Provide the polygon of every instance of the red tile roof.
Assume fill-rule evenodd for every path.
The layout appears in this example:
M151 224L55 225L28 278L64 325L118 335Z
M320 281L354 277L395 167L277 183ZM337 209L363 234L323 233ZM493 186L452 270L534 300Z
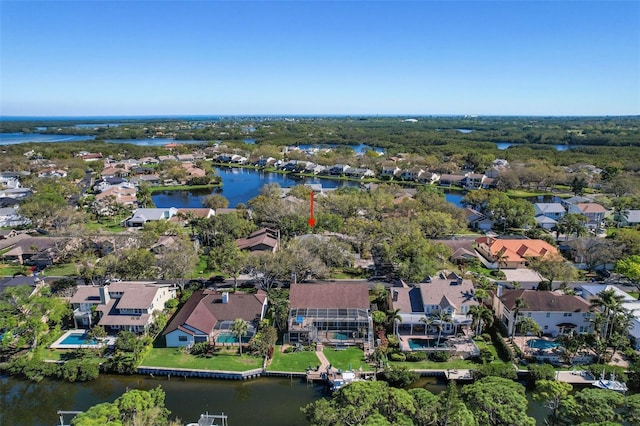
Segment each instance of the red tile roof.
M292 284L290 290L290 304L291 308L329 308L346 309L350 308L363 309L369 309L370 305L367 283L312 283L308 284Z

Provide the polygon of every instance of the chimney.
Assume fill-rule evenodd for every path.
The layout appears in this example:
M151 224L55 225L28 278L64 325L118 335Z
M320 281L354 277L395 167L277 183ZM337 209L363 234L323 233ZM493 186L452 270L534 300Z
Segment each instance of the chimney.
M222 303L226 304L229 303L229 292L223 292L222 295Z
M108 304L110 300L109 289L108 285L105 284L104 286L100 287L99 291L101 304Z
M503 293L503 286L500 284L498 284L497 287L497 295L498 297L502 297Z

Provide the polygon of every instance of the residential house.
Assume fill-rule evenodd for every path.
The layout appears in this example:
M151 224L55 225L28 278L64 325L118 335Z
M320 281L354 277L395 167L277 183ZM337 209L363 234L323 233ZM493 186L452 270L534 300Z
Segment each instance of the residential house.
M12 189L21 188L21 184L19 179L20 175L18 173L8 172L2 172L0 175L0 188Z
M592 229L600 228L603 224L606 211L604 207L599 204L595 203L577 203L569 206L568 211L570 213L580 214L587 217L586 227Z
M17 205L12 207L0 208L0 227L15 227L27 225L32 222L19 214L19 208Z
M590 304L581 297L573 295L566 295L560 291L544 291L519 289L515 290L502 290L502 286L498 286L498 290L492 296L492 307L496 317L504 326L508 334L512 335L516 326L520 323L521 319L527 317L532 319L540 328L543 334L555 337L559 335L576 333L581 334L589 333L592 329L591 320L592 316ZM519 298L522 301L516 302ZM517 303L522 307L517 307Z
M464 279L454 273L443 271L436 276L423 283L417 284L413 287L391 288L391 303L392 309L400 309L399 313L400 319L396 325L399 335L420 335L433 334L435 330L435 324L440 321L438 317L442 314L450 315L450 320L442 323L442 333L447 334L455 334L471 324L471 318L468 314L471 306L478 305L472 281ZM425 318L429 319L434 325L430 326L425 323Z
M70 301L74 312L74 320L78 326L91 326L92 311L97 312L98 320L97 325L103 326L108 333L116 333L121 330L130 331L139 334L145 333L155 320L153 313L164 310L166 302L176 297L176 290L175 286L150 282L129 282L121 281L102 286L80 286Z
M593 202L593 199L591 198L586 197L582 196L576 196L566 199L560 199L560 203L566 208L568 209L570 205L573 205L579 203L589 203Z
M323 172L326 168L325 166L309 162L305 168L303 172L308 173L319 174Z
M495 269L501 268L512 269L523 267L526 265L528 258L535 258L544 257L558 254L557 248L543 240L522 238L523 239L506 239L486 236L474 240L477 244L476 250L482 255L480 259L488 268Z
M158 255L164 253L172 247L178 243L178 237L169 235L160 235L155 244L151 245L150 250L153 254Z
M161 179L159 175L155 174L144 174L133 177L130 179L131 183L138 187L141 184L147 184L151 186L155 186L160 185Z
M20 264L33 265L40 268L53 264L57 261L63 252L70 248L73 243L70 239L59 237L24 237L16 240L1 257L7 262Z
M162 163L163 162L171 161L175 161L177 160L175 155L164 155L162 156L158 156L158 161Z
M444 186L451 187L455 186L462 187L463 185L463 181L466 176L464 175L445 174L441 174L439 181L438 181L440 186Z
M38 177L41 178L65 178L68 174L66 170L58 169L51 167L53 168L49 168L39 171L38 173Z
M20 187L18 188L12 188L0 189L0 198L8 198L16 200L23 200L27 198L32 192L31 188L26 188Z
M636 226L640 225L640 210L628 210L622 214L621 217L621 225L624 226Z
M392 166L383 166L380 173L380 177L383 178L393 178L400 175L402 173L402 169L394 165L390 165Z
M509 169L509 164L507 160L503 159L497 159L493 161L491 166L486 170L484 174L489 178L493 179L497 178L500 174Z
M100 203L108 203L110 199L115 203L125 206L135 206L137 202L136 189L127 187L115 186L111 186L101 192L95 196L96 201ZM109 207L105 205L103 209L105 213L111 212L110 211Z
M255 163L255 165L261 167L265 167L270 166L276 163L276 159L272 157L266 157L268 158L260 157Z
M237 319L242 319L249 324L247 335L242 339L245 343L254 335L259 323L263 319L267 309L267 296L265 292L259 290L256 294L221 292L206 290L196 290L182 308L173 318L163 333L167 347L174 347L191 346L196 343L207 342L212 345L222 341L226 342L237 341L231 330L233 322Z
M560 203L534 203L535 216L544 216L554 220L559 221L566 213L565 207Z
M155 165L159 164L160 161L158 159L151 157L144 157L139 159L139 163L143 165Z
M279 247L280 235L279 230L275 230L267 228L261 228L251 234L246 238L241 238L235 241L237 245L241 250L258 251L267 251L276 252Z
M418 182L426 184L434 184L439 181L440 177L440 175L434 172L425 171L418 179Z
M199 219L207 219L215 215L217 213L213 209L207 208L179 208L176 214L170 220L173 222L187 222L190 218Z
M476 251L474 245L475 244L473 240L463 239L457 239L453 240L436 240L437 242L450 248L452 253L449 259L456 264L462 264L462 265L479 260L479 255Z
M551 230L557 227L558 221L556 220L543 215L537 215L539 216L535 216L534 221L535 219L536 226L546 230Z
M98 161L103 159L103 155L100 153L96 153L82 152L78 155L83 161L88 162L93 162Z
M290 311L288 321L288 332L285 336L285 342L309 344L313 342L320 344L343 347L347 346L362 345L366 351L373 349L373 323L371 318L368 285L364 283L311 283L307 284L292 284L290 290Z
M474 209L470 208L464 208L464 211L469 228L475 229L481 231L491 231L495 223L489 219L483 214Z
M168 220L177 214L178 210L177 208L172 207L170 208L139 208L134 211L131 217L127 219L123 222L126 227L142 227L147 221Z
M195 158L193 154L180 154L176 155L177 160L183 162L191 162L195 161Z
M470 190L477 189L486 188L485 181L489 178L483 174L472 173L468 173L461 182L464 188Z
M345 173L350 167L349 165L345 164L335 164L329 168L329 174L332 175L341 175Z
M400 175L401 178L405 180L417 181L425 172L422 168L418 167L414 167L405 170L404 169Z
M348 168L345 172L346 176L358 178L362 179L366 177L374 177L376 173L369 169L363 168Z

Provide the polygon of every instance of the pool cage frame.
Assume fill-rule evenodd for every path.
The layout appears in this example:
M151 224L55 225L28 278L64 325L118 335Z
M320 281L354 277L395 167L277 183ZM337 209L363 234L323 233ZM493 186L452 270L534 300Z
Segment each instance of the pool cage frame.
M291 308L288 322L288 331L285 335L285 343L296 343L309 344L314 342L337 347L346 346L368 345L373 348L373 323L370 313L367 309L349 308Z

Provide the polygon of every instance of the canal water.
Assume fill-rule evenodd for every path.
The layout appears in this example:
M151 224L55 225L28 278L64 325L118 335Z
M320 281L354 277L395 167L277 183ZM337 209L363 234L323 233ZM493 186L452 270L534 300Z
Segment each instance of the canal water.
M197 208L202 207L202 200L205 196L217 193L222 195L229 200L229 206L234 207L240 203L246 204L251 199L257 196L263 185L275 182L285 189L300 184L319 184L326 188L337 188L345 186L359 186L361 182L339 180L316 177L299 177L288 174L266 172L253 169L222 167L215 167L216 173L222 178L222 188L206 189L161 191L153 194L152 197L156 207L161 208L175 207L180 208ZM447 201L459 207L464 196L461 192L444 193Z
M172 414L171 418L179 418L185 423L197 421L201 413L228 414L230 426L239 425L294 426L308 424L299 408L326 395L324 385L308 385L299 379L261 378L248 381L197 379L152 378L147 376L113 376L105 375L92 382L70 383L46 380L36 383L9 377L1 377L0 424L10 426L51 426L59 423L56 414L58 410L83 411L96 404L113 401L128 389L151 389L160 385L166 393L165 404Z

